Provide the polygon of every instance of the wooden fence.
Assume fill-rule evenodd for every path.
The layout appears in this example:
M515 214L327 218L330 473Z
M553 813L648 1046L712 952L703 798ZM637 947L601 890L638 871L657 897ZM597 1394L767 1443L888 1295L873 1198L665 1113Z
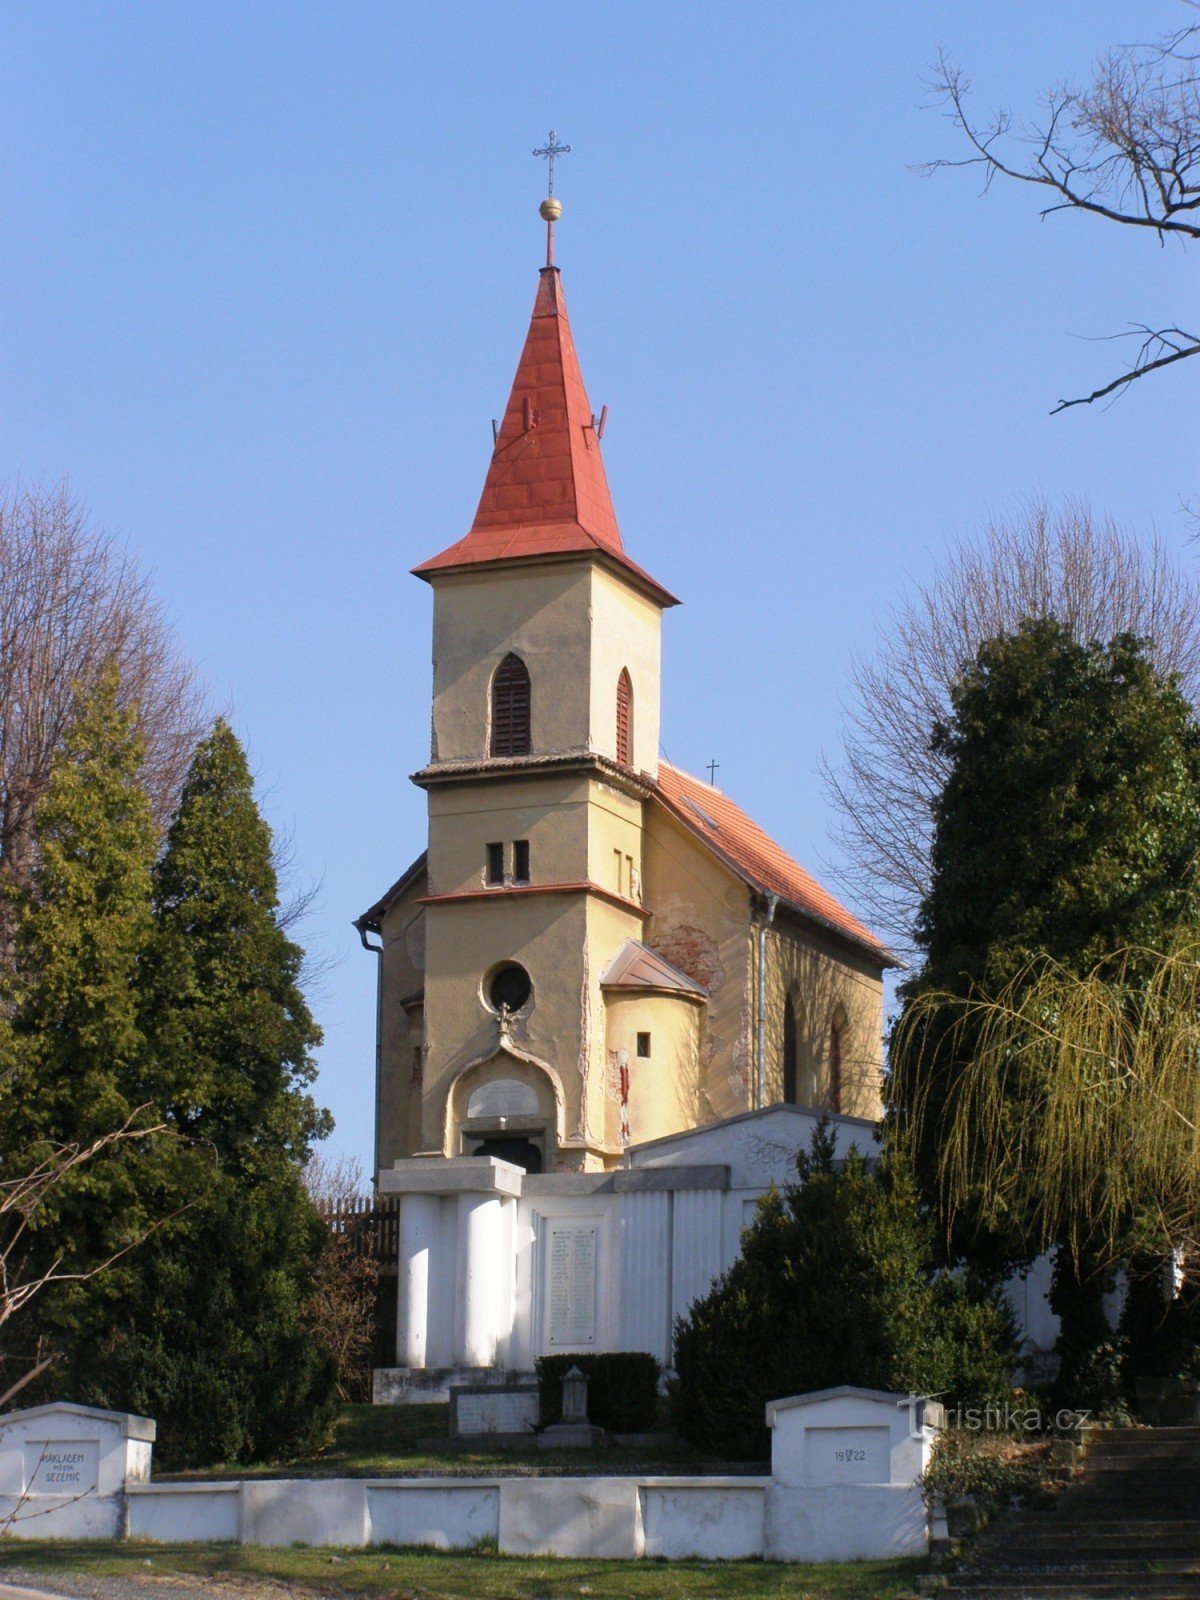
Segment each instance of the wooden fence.
M347 1196L315 1202L317 1211L333 1234L348 1239L357 1253L376 1262L375 1341L373 1365L379 1367L395 1366L398 1258L399 1196Z

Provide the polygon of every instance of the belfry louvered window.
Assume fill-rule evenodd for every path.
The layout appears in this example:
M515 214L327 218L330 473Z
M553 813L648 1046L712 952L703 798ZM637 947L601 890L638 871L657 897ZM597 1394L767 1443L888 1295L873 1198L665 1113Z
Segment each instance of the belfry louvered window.
M493 679L490 754L494 756L508 756L525 754L531 752L531 689L529 675L524 663L517 655L510 653L502 661Z
M617 686L617 759L620 764L627 766L632 764L633 699L633 692L631 680L627 670L622 669Z

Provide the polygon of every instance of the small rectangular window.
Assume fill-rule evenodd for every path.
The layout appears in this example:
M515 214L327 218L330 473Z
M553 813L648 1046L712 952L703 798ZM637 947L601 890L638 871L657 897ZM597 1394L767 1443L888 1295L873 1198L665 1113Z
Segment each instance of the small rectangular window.
M513 847L514 851L513 863L513 882L518 883L528 883L530 879L530 849L528 840L516 840Z
M636 1053L639 1058L650 1058L651 1054L651 1034L648 1032L638 1032L636 1040Z
M621 849L614 849L615 890L619 894L623 894L623 866L624 858Z
M487 864L486 868L488 884L493 885L502 884L504 880L504 847L502 843L488 843L486 847Z

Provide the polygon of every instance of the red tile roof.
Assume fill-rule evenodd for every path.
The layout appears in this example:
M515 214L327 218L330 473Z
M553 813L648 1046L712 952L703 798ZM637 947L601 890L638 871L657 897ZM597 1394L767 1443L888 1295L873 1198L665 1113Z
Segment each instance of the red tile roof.
M541 268L532 318L474 521L465 538L412 569L420 577L463 567L530 557L586 552L598 553L636 577L666 606L677 601L626 555L610 497L597 434L572 338L558 268Z
M774 894L796 910L828 926L874 952L886 966L897 964L886 947L738 806L717 788L660 760L655 792L667 809L695 835L712 848L749 885L760 892Z

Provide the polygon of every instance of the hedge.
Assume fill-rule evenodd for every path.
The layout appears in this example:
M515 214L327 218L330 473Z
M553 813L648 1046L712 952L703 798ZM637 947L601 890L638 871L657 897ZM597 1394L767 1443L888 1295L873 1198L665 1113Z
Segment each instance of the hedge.
M611 1433L632 1433L650 1431L656 1422L660 1365L651 1354L638 1352L613 1353L551 1355L538 1358L536 1364L539 1393L540 1422L543 1427L559 1422L562 1414L562 1379L571 1368L576 1366L588 1376L587 1404L589 1421Z

